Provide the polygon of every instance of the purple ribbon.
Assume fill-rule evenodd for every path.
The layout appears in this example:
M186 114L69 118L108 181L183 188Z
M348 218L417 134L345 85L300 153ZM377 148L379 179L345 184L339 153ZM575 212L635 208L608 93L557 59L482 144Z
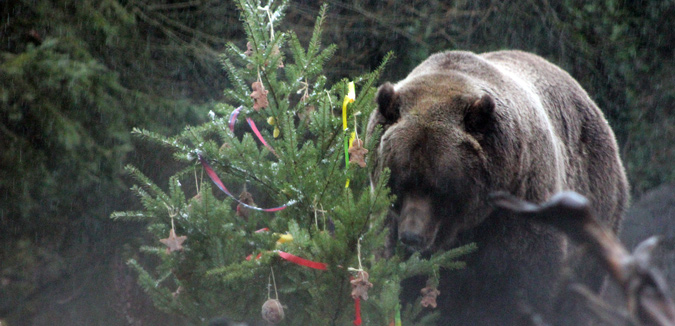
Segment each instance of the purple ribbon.
M243 108L243 106L240 106L234 110L231 114L229 120L229 127L232 133L233 131L234 133L234 125L236 121L238 115Z
M249 204L244 203L234 196L224 185L213 169L211 167L206 161L204 157L200 154L198 156L201 164L205 170L207 174L216 186L222 191L234 200L247 208L267 212L276 212L285 209L288 205L283 205L278 207L265 209L248 205Z

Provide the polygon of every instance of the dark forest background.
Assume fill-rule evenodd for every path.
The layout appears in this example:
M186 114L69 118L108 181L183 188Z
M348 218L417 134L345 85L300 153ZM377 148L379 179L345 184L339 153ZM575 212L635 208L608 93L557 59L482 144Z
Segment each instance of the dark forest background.
M157 323L167 318L150 307L124 264L142 241L144 225L110 221L112 211L134 209L139 205L128 189L131 184L122 167L132 163L161 185L176 169L170 152L130 136L131 128L139 127L169 135L206 119L208 110L221 100L228 82L218 58L227 41L245 47L244 36L235 6L227 1L181 0L0 0L0 321L14 325L140 325ZM389 50L397 55L384 73L383 81L397 81L433 52L456 49L480 52L504 49L519 49L539 54L562 67L575 77L604 111L617 136L635 198L660 185L675 181L675 0L622 1L618 0L491 0L425 1L395 0L369 1L330 0L324 42L338 44L338 51L325 72L332 82L374 69ZM320 5L319 1L292 0L282 30L294 30L303 41L309 39Z

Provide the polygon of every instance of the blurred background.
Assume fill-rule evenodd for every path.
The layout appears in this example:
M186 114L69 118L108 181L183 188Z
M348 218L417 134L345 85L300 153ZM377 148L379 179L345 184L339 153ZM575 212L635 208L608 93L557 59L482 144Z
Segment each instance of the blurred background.
M224 45L231 41L242 49L246 43L236 8L232 2L201 0L0 0L0 325L151 325L178 321L155 310L139 288L125 263L144 241L144 225L115 222L108 217L114 211L139 209L139 204L128 189L131 184L122 167L131 163L163 186L176 167L170 152L129 135L134 126L170 135L205 119L211 106L221 100L228 81L219 61ZM600 106L616 133L636 203L623 230L631 240L657 232L672 237L675 233L675 83L675 0L526 0L469 0L447 1L425 0L328 0L329 12L325 25L324 44L337 43L338 52L326 66L329 80L334 81L373 70L389 50L397 56L387 67L382 81L397 81L433 52L455 49L481 52L505 49L519 49L539 54L568 71ZM294 30L306 45L321 3L309 0L291 0L280 30Z

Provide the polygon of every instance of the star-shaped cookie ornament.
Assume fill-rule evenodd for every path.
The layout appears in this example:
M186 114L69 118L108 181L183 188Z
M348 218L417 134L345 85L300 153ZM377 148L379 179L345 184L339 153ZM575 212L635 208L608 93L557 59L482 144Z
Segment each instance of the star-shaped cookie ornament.
M352 288L351 296L354 300L359 297L364 300L368 300L368 290L373 287L373 284L368 281L369 275L366 271L359 271L356 278L355 278L350 281Z
M183 249L182 244L187 238L187 236L176 236L175 230L171 228L169 237L164 239L160 239L159 241L165 245L167 246L167 253L170 253L176 251L182 251Z

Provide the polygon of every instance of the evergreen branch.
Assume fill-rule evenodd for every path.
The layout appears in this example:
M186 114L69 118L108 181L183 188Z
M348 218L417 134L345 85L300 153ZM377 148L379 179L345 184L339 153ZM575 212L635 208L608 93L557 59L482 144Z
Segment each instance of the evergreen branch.
M321 202L326 191L331 184L330 181L331 180L334 173L339 160L332 160L334 161L331 167L330 173L326 179L327 180L325 184L318 197L318 202Z
M314 58L317 63L316 67L317 72L309 71L308 70L308 75L313 75L318 74L320 73L322 68L333 56L337 50L338 49L337 45L333 44L331 44L325 48L315 57Z
M144 139L151 140L156 143L164 146L170 148L180 151L188 151L188 147L184 144L180 144L177 138L168 138L157 133L143 129L141 129L134 127L132 130L132 134L137 135Z
M234 101L242 103L250 102L250 98L244 97L239 94L246 94L249 88L245 81L240 78L242 74L241 70L236 67L230 60L227 56L221 56L221 61L226 69L228 78L239 92L228 92L226 89L226 94L230 96ZM237 51L234 47L234 45L231 46L231 51Z
M289 0L282 0L282 3L275 9L271 15L271 19L270 24L279 25L285 16L285 11L288 6L289 2Z
M378 23L388 30L394 31L396 33L408 39L411 43L416 44L420 46L425 48L429 48L429 45L418 37L416 37L405 30L388 22L382 17L372 13L363 8L357 3L357 5L348 5L340 1L330 0L328 1L334 4L339 7L350 10L362 15L366 18L374 21Z
M253 25L252 27L253 19L251 11L255 10L252 5L249 5L246 0L238 0L237 4L243 17L244 29L247 35L247 40L248 38L252 42L255 49L258 49L261 42L256 37L254 30L255 30ZM262 33L263 42L265 39L265 33ZM248 8L249 10L245 10Z
M332 321L332 325L338 325L339 318L342 312L342 307L346 306L345 305L346 296L337 296L337 300L339 300L338 304L336 305L336 309L333 315ZM345 293L346 291L347 282L341 282L341 288L339 293Z
M300 42L295 33L293 31L289 32L290 37L289 42L291 53L293 57L295 64L300 66L304 68L306 64L307 58L306 60L305 52Z
M148 11L163 10L167 10L182 9L200 6L203 2L202 0L196 0L192 1L182 2L177 3L165 4L155 4L147 5L146 8Z
M192 42L188 42L184 40L175 33L169 29L165 27L162 23L154 19L146 14L138 7L134 7L131 12L133 13L142 20L157 28L165 34L168 38L185 47L193 50L197 53L204 53L212 57L217 57L218 55L211 47L205 44L198 40L193 40ZM196 47L194 44L201 45L201 47Z
M326 143L325 144L322 149L322 155L330 148L334 145L334 142L337 137L343 135L343 133L341 132L333 132L332 131L330 140ZM330 93L332 93L334 88L339 87L344 88L345 84L343 80L342 82L338 84L333 86L333 87L330 91ZM331 120L328 116L324 121L328 120L329 121ZM327 95L330 96L330 94Z
M381 194L385 192L386 188L385 184L388 176L383 177L382 174L378 181L378 185L376 186L376 190L374 198L372 199L366 214L367 217L364 223L359 232L359 236L365 234L367 229L370 224L370 218L373 212L373 210L379 199ZM371 196L369 192L366 192Z
M157 307L167 312L175 312L175 306L170 298L171 294L165 287L158 287L162 280L155 280L135 259L131 259L126 263L138 273L138 283L151 298Z
M140 2L136 2L137 5L142 6L145 11L153 11L158 20L157 20L175 28L185 33L190 34L194 37L200 37L214 43L221 45L228 43L226 40L218 37L207 34L199 30L194 29L184 24L170 18L165 15L150 9L150 6L145 5ZM146 17L150 17L150 16L146 14Z
M266 70L263 70L261 75L265 80L267 85L269 86L268 89L271 94L275 104L276 109L277 108L278 110L280 106L280 102L277 96L276 91L274 87L272 87L272 84L268 74ZM276 114L274 119L279 119L278 114Z
M362 87L361 96L358 96L354 104L355 107L361 107L362 104L366 96L364 96L372 86L376 80L378 80L387 63L392 59L394 55L393 52L388 52L385 56L380 64L374 71L369 73L362 77L359 77L360 80L365 80L366 82Z
M113 212L110 217L114 220L136 221L143 221L146 219L146 215L141 211L126 211L124 212Z
M321 43L320 38L323 33L322 29L328 7L328 3L324 3L321 7L319 13L315 22L314 28L309 44L307 52L307 57L310 58L314 57L320 47Z
M249 153L243 142L246 141L254 147L257 148L257 146L250 135L246 134L241 142L231 142L232 149L236 151L234 157L247 158L240 161L240 163L245 164L246 168L240 168L234 165L230 162L222 161L217 159L218 155L214 155L213 152L218 152L218 150L208 149L204 148L208 155L209 159L214 167L217 166L224 168L225 172L236 177L241 180L249 180L255 182L267 190L267 193L274 196L278 196L282 194L281 190L272 183L261 178L255 173L250 173L258 168L253 164L261 162L261 160L252 160L245 155ZM287 196L285 196L287 200L292 199Z
M165 193L158 187L146 176L139 170L135 167L131 165L126 165L125 169L129 173L144 187L150 189L154 194L156 196L165 203L169 203L169 196Z
M466 245L459 247L440 253L435 259L433 257L432 259L441 266L448 268L455 269L453 268L449 267L456 263L455 259L461 256L468 254L477 250L477 246L474 242Z

